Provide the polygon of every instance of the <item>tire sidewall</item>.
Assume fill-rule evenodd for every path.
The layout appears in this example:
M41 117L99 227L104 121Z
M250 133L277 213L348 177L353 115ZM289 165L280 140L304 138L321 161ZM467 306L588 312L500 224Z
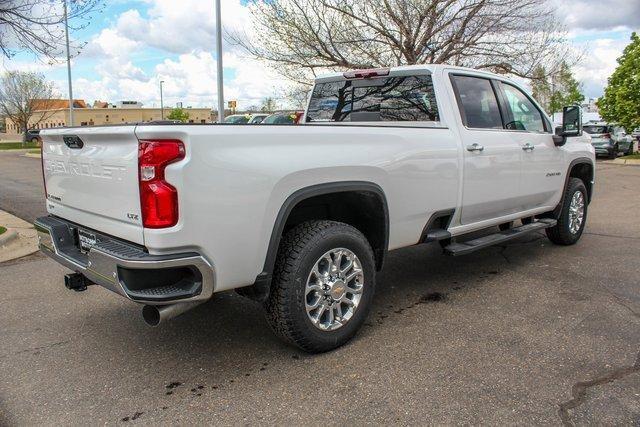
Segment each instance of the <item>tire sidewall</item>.
M331 233L322 233L310 241L300 259L291 278L295 293L295 298L291 300L289 309L295 323L301 326L314 342L323 344L323 346L333 347L350 339L358 330L367 317L375 291L375 269L372 253L364 236L354 233L354 230L347 226L336 226L331 229ZM320 257L331 249L343 248L351 250L360 260L364 275L364 287L360 302L352 318L343 326L333 331L323 331L317 328L308 317L305 307L306 298L305 291L307 281L311 270Z

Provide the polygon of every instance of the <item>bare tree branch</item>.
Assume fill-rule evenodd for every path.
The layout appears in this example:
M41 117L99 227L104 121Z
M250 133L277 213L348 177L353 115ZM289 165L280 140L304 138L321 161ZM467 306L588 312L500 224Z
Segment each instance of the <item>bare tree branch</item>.
M53 83L47 81L42 74L30 72L8 71L0 79L0 116L11 119L24 135L29 126L35 126L51 117L56 112L52 110L55 94Z
M562 60L571 62L570 51L566 43L565 31L547 0L263 0L255 0L251 6L252 25L251 35L235 33L229 35L233 41L255 57L268 61L280 74L296 82L302 82L318 72L427 63L446 63L507 73L530 78L537 67L542 66L551 73L557 70Z
M55 58L63 53L65 49L63 0L0 0L0 51L5 57L10 57L23 50L27 50L44 57ZM68 0L69 31L75 31L86 27L89 23L94 12L101 10L104 6L104 0ZM79 51L83 45L73 42L73 49Z

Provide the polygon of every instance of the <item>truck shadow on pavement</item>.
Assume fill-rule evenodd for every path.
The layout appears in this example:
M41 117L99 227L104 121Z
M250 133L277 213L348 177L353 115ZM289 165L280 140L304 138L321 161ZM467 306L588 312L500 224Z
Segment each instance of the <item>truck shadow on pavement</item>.
M533 255L532 250L544 236L536 235L513 242L508 247L495 247L461 258L453 258L442 255L438 245L423 245L391 252L384 269L378 276L376 294L371 312L363 328L353 341L343 348L326 355L309 355L280 341L270 330L260 304L241 297L232 292L218 294L210 301L156 328L150 328L143 323L139 308L127 303L120 304L116 310L113 305L97 304L88 318L84 319L83 329L95 331L86 338L95 339L86 346L111 347L110 351L126 351L128 369L138 371L162 353L162 359L183 361L182 366L174 366L166 384L186 382L185 378L197 377L204 366L210 372L215 372L215 385L236 382L269 369L269 362L275 360L298 360L333 357L330 354L347 353L352 346L368 346L367 341L385 321L399 315L404 315L427 304L450 304L451 295L484 286L507 268L516 268L520 260ZM109 333L99 333L109 324ZM105 292L99 288L88 292Z

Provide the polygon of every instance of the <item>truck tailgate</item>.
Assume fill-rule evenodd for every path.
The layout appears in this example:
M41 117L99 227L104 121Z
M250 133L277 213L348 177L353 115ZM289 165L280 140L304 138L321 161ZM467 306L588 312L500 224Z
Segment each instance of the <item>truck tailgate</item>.
M86 227L139 244L144 244L138 180L138 141L135 134L135 126L119 126L47 130L41 132L43 143L43 166L47 195L47 209L49 213Z

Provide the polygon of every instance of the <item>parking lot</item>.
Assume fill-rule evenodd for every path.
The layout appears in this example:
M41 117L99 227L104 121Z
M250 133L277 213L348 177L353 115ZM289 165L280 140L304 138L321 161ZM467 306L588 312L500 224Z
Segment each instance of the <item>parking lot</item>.
M350 344L331 353L311 356L284 345L269 331L261 307L232 293L217 295L213 300L154 330L143 324L140 307L95 286L82 294L65 290L63 283L64 268L38 254L0 265L0 425L137 423L302 424L390 423L411 424L632 424L640 422L640 167L598 163L594 201L590 207L586 233L578 246L554 247L542 234L459 258L444 257L438 245L424 245L392 252L379 279L374 309L363 330ZM40 161L0 151L0 208L30 221L44 213Z

